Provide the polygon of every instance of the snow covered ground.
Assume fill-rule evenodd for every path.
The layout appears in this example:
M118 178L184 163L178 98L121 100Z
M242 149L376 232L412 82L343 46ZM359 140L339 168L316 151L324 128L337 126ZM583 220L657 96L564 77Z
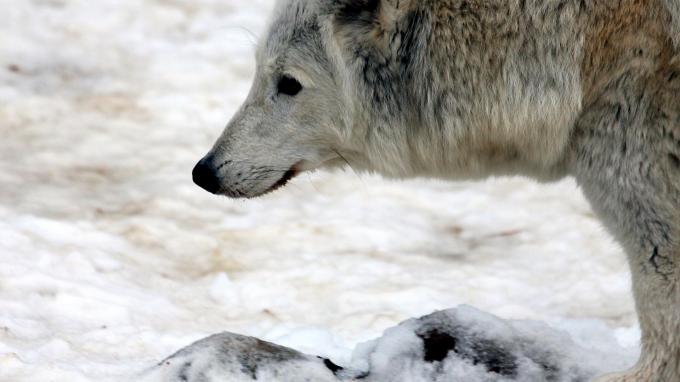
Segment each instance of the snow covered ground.
M0 329L0 381L74 381L115 380L141 370L197 339L226 330L250 335L349 364L354 346L407 319L465 303L507 319L536 319L567 332L580 345L634 360L639 339L624 256L603 230L572 181L543 186L524 179L504 179L480 183L394 182L347 173L302 175L284 190L256 201L234 201L209 195L191 183L190 170L211 144L247 92L253 71L253 49L273 2L269 0L0 0Z

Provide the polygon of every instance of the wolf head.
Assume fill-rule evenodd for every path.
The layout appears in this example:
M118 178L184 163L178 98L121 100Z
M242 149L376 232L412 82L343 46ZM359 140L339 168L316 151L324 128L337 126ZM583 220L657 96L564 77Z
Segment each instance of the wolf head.
M249 95L208 154L195 166L193 173L194 182L209 192L234 197L256 197L279 188L302 171L344 164L349 156L357 167L363 167L366 140L370 140L367 134L368 120L358 86L362 81L351 67L356 60L380 60L382 46L379 42L400 10L409 1L375 0L280 0L277 5L268 31L258 46L256 57L257 65L255 78Z

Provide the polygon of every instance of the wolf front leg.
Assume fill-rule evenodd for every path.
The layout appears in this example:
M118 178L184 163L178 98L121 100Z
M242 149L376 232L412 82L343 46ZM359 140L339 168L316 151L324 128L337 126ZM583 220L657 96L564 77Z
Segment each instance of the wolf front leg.
M570 165L573 173L596 212L627 253L632 275L635 301L642 333L642 353L638 364L628 372L603 377L597 381L666 382L680 381L680 80L672 69L670 74L662 72L637 77L629 73L612 82L596 101L586 108L574 129Z

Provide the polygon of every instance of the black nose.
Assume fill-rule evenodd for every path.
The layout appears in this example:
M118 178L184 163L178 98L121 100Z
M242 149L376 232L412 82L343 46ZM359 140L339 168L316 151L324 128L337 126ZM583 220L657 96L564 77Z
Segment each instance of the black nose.
M194 183L209 192L215 194L220 190L220 182L216 172L214 168L211 163L212 161L208 158L204 158L195 166L192 172L192 175Z

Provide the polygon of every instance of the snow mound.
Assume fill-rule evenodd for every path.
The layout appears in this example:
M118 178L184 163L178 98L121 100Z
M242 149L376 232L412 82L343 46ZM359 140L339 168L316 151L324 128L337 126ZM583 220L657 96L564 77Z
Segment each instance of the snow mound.
M534 381L569 382L586 381L600 373L625 366L618 356L579 346L566 334L538 322L504 320L467 306L437 312L418 319L412 319L386 331L381 338L358 346L354 353L352 365L348 367L339 366L329 359L304 354L294 350L253 338L230 333L218 334L199 341L178 352L147 372L143 378L144 382L200 382L269 381L292 382L313 381L422 382L464 381L469 382L504 381Z

